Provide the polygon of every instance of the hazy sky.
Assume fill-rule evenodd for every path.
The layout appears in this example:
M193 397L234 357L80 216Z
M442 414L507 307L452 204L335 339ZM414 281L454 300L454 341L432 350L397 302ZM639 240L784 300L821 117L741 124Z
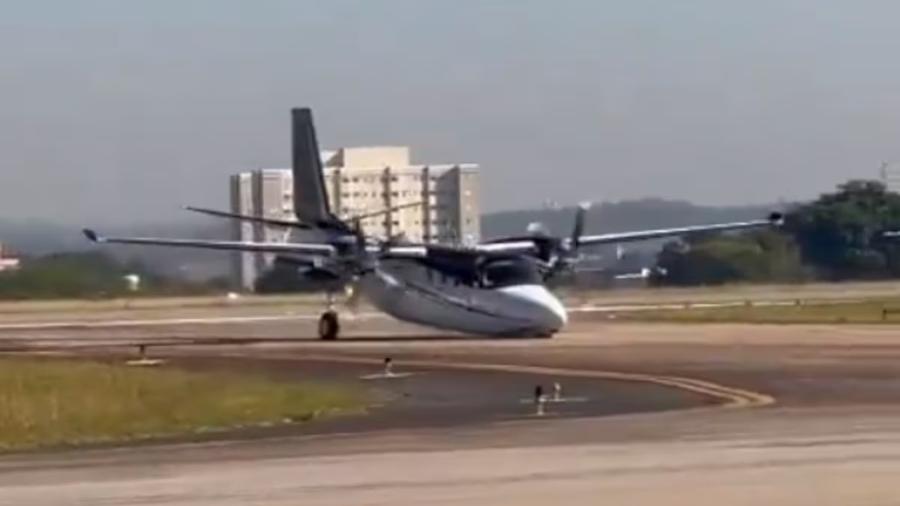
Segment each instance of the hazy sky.
M170 222L184 204L223 206L227 203L227 175L240 169L289 164L289 108L307 104L315 109L322 147L386 143L411 145L419 162L479 162L482 166L485 210L535 206L548 197L563 202L661 196L714 204L740 204L809 197L850 177L875 177L881 160L900 160L900 1L828 0L426 1L300 1L152 0L0 1L0 218L40 218L72 223Z

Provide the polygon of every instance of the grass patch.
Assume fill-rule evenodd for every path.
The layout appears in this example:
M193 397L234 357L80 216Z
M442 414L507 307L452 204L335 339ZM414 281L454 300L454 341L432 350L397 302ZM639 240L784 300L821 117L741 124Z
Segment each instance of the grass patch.
M646 310L614 313L617 320L698 323L807 323L840 324L844 323L865 324L900 324L900 299L879 299L877 300L845 301L825 301L793 303L787 303L783 305L764 305L744 304L721 307L688 307L681 309Z
M363 393L349 388L314 383L284 383L256 376L221 373L202 373L163 368L148 369L89 362L23 359L0 359L0 449L12 449L108 441L122 441L262 424L305 420L337 410L350 410L362 407Z

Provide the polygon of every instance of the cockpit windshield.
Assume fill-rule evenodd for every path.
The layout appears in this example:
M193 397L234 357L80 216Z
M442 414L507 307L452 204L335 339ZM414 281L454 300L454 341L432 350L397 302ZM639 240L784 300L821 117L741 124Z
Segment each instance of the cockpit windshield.
M496 260L492 261L483 267L483 274L482 281L485 287L490 288L498 288L507 286L527 284L540 284L542 280L540 273L536 264L532 259L524 258L513 258Z

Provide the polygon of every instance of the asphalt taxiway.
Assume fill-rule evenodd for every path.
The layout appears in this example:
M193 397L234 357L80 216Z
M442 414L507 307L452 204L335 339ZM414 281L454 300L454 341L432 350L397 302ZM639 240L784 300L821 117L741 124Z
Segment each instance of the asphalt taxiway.
M0 504L337 504L533 505L557 502L568 504L830 504L895 505L900 495L896 480L900 467L900 342L893 326L621 324L576 319L567 331L550 340L474 340L442 335L380 319L350 325L350 340L334 343L312 341L312 322L283 321L97 329L14 329L0 331L0 345L14 352L33 350L125 357L136 342L151 343L151 353L187 367L229 367L237 362L287 377L324 374L357 379L378 372L384 356L394 358L396 371L413 373L383 390L396 400L375 411L369 422L346 419L334 429L309 427L255 435L234 434L223 439L174 441L140 446L29 453L0 457ZM562 381L567 394L591 399L538 418L525 403L534 384Z

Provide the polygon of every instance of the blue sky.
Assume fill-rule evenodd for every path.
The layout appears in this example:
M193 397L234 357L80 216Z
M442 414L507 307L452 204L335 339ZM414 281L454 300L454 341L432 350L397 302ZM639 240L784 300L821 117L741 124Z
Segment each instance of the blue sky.
M224 206L227 194L226 175L245 168L288 165L290 107L304 105L315 108L322 146L408 144L419 162L477 162L483 166L483 208L493 210L535 206L547 198L565 202L659 196L712 204L742 204L811 197L850 177L875 177L882 160L900 160L900 58L899 3L884 1L794 0L744 2L713 0L600 2L592 1L228 1L152 1L0 2L0 216L16 219L38 218L73 223L159 222L178 218L183 204Z

